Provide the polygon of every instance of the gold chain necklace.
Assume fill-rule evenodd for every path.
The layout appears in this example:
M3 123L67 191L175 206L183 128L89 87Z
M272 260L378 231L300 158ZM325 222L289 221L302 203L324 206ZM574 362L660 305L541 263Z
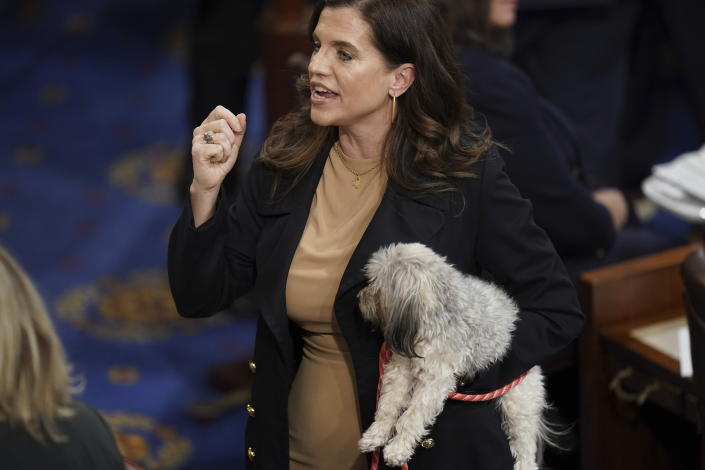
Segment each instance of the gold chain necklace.
M343 151L338 140L335 145L336 152L339 158L347 170L355 176L352 180L352 184L355 189L359 189L361 186L361 176L368 174L375 170L379 168L380 164L379 163L373 167L361 173L358 173L348 166L347 161L346 163L345 158L350 158Z

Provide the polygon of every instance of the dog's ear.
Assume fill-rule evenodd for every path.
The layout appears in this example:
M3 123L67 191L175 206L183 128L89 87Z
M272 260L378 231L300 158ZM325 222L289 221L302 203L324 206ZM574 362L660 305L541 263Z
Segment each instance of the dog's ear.
M396 292L391 295L387 304L387 320L384 325L384 336L390 349L395 353L407 357L420 357L415 350L416 343L420 322L418 310L421 306L416 303L413 298L400 292Z
M378 293L376 294L372 285L368 285L359 291L357 295L359 308L363 318L374 326L378 325L380 321L379 316L379 297Z

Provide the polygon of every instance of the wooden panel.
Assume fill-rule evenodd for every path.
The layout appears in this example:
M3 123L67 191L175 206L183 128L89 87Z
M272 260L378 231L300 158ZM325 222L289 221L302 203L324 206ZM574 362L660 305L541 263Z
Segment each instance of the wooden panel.
M680 265L687 255L698 246L694 244L588 272L581 277L581 294L591 315L589 321L601 328L612 324L641 319L671 309L683 310L682 291L682 281L680 275Z
M580 296L586 318L586 324L579 343L580 388L580 413L581 469L620 470L626 468L639 468L643 470L659 470L668 469L666 452L653 437L647 428L638 422L627 422L623 419L630 405L617 401L608 389L610 370L600 338L604 332L619 330L619 325L627 325L671 316L684 314L682 298L682 283L679 270L680 265L687 255L699 245L695 244L588 272L581 277ZM673 364L661 357L662 366L673 368Z
M311 50L311 42L307 31L311 8L305 0L280 0L264 12L260 28L261 58L264 69L264 79L267 104L266 108L268 128L279 118L295 109L300 105L295 87L296 77L306 70Z
M274 10L275 10L278 23L299 23L302 17L306 12L308 8L308 2L305 0L278 0L274 2Z
M637 320L626 321L622 323L612 325L601 329L601 336L607 341L622 349L630 351L637 357L641 359L645 368L653 365L663 370L657 373L667 374L670 380L680 379L680 363L675 359L655 349L631 336L630 332L638 328L677 318L683 318L683 310L677 308L664 311L646 318L642 317Z
M682 417L696 425L696 397L693 381L689 378L680 377L678 362L663 354L636 340L632 343L625 344L621 339L606 337L604 343L604 350L608 359L608 383L612 384L612 379L626 371L630 371L621 381L621 387L626 391L633 394L639 394L647 388L651 389L647 396L647 401L654 403L668 410L675 415Z

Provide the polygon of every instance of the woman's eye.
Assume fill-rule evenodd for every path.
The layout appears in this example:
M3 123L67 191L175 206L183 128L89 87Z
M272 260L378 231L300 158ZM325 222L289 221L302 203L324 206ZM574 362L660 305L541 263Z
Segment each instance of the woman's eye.
M338 54L340 58L344 61L347 61L352 60L353 56L348 53L344 51L338 51Z
M316 52L320 49L320 43L314 42L313 45L313 51Z

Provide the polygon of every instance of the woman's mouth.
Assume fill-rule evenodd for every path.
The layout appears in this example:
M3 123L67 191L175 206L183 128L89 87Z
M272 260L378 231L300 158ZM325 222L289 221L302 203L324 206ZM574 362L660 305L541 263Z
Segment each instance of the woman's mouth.
M310 99L312 104L324 104L329 102L336 98L338 94L333 92L328 89L324 87L319 85L311 86L311 95Z

